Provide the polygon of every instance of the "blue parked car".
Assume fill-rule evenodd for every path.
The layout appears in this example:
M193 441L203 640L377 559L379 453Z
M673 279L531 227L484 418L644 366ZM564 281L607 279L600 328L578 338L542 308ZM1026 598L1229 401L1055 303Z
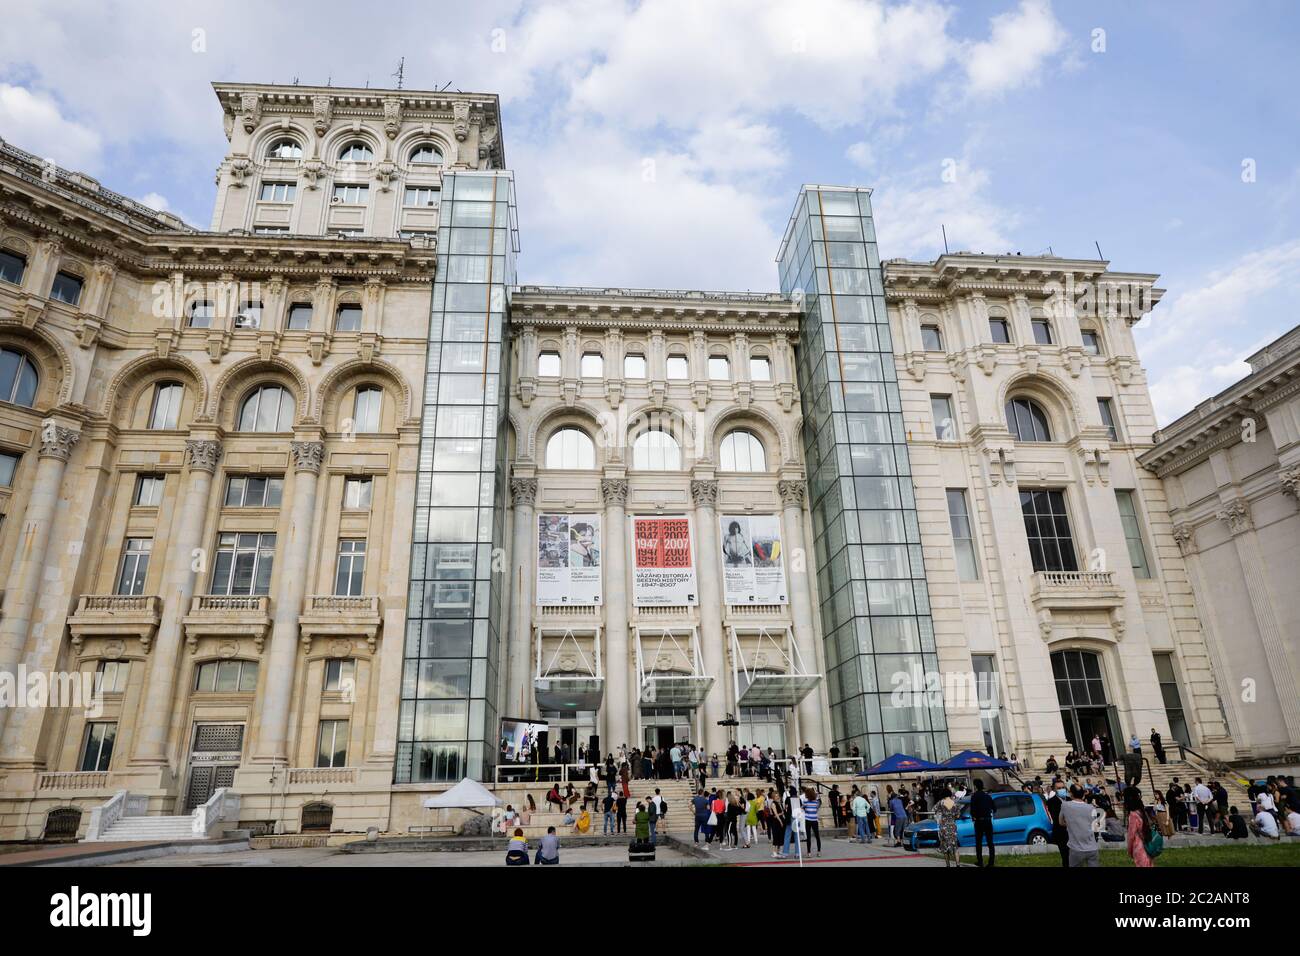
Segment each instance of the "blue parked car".
M1052 827L1043 799L1040 795L1021 792L995 792L990 794L994 801L993 836L995 845L1012 844L1044 844L1048 842ZM908 825L904 831L904 836L914 850L923 847L938 847L938 824L932 818ZM959 846L974 847L974 825L969 813L969 799L963 799L959 804L957 827Z

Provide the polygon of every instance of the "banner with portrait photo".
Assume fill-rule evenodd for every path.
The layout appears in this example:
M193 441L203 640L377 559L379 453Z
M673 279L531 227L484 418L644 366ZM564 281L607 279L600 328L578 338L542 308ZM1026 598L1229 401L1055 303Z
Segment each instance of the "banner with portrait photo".
M725 603L729 605L751 605L788 604L788 595L782 549L780 515L721 515L719 522Z
M687 516L651 517L633 517L633 601L636 606L695 606L698 602L697 578L693 561L690 522Z
M585 606L602 605L601 518L599 514L538 513L537 518L537 566L535 603L539 606L570 605Z

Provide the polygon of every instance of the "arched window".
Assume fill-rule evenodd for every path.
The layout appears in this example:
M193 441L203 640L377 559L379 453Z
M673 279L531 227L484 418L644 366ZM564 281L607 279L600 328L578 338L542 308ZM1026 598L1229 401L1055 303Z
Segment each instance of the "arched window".
M295 411L295 400L289 390L278 385L262 385L255 390L242 402L236 430L248 432L278 432L291 430Z
M256 689L259 667L258 662L250 660L232 659L202 663L195 670L194 692L253 693Z
M381 414L383 390L378 386L366 385L356 388L353 413L354 432L359 433L373 433L380 431Z
M545 466L549 469L592 469L596 468L594 442L582 429L567 427L558 430L552 434L547 443Z
M763 444L754 433L746 429L736 429L725 436L720 446L720 468L724 471L753 472L763 472L767 470Z
M1047 442L1052 440L1048 417L1039 404L1030 398L1014 398L1007 402L1005 410L1008 428L1019 442Z
M366 143L359 141L353 141L344 146L340 152L339 160L345 162L369 162L373 160L373 153L371 149Z
M183 385L178 382L160 382L155 386L147 428L154 430L169 430L178 428L179 417L184 391Z
M267 158L288 160L301 159L303 155L303 151L301 145L293 139L284 138L274 142L267 151Z
M658 430L648 430L636 438L633 445L632 468L640 470L656 470L671 471L680 470L682 466L680 446L674 438L666 432Z
M441 165L444 161L444 157L441 151L431 143L423 143L416 146L409 155L409 163L418 164Z
M34 403L38 382L38 375L34 363L23 353L2 347L0 351L0 400L31 408Z

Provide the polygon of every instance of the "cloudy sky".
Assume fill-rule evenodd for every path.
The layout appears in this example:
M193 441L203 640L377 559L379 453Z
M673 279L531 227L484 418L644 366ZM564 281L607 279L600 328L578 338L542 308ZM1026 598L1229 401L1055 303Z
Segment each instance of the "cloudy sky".
M777 287L773 256L800 183L872 185L883 257L932 257L942 251L941 223L953 250L1096 256L1096 243L1115 269L1160 273L1167 298L1138 328L1160 418L1166 422L1244 374L1243 357L1300 322L1290 291L1300 285L1300 3L1256 0L1233 7L1183 0L1078 3L1014 0L946 4L929 0L600 0L344 3L335 0L120 3L101 0L0 0L6 8L0 42L0 136L204 228L212 215L213 171L227 149L211 80L387 87L402 56L407 89L445 87L501 94L507 160L516 173L523 246L521 282L751 290Z

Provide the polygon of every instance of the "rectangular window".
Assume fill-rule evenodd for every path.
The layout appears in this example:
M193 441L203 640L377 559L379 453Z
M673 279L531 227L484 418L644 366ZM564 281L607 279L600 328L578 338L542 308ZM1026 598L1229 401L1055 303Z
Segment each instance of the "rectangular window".
M90 772L105 771L109 769L117 727L117 722L92 722L87 724L80 768L81 772Z
M603 376L603 356L599 353L589 353L582 354L580 366L580 373L583 378L599 378Z
M196 669L194 687L195 691L222 693L253 693L256 689L259 668L256 661L222 660L202 664Z
M1117 489L1115 492L1132 568L1137 578L1151 578L1151 573L1143 542L1133 491Z
M998 344L1010 344L1011 340L1009 328L1009 325L1006 319L998 318L991 318L989 321L991 341Z
M337 569L334 594L341 596L359 596L363 594L364 577L366 557L366 539L340 539L338 547Z
M725 356L710 356L708 360L708 369L709 379L716 381L728 381L730 378L729 361Z
M345 478L344 499L344 508L348 510L369 510L372 504L373 484L373 479L369 477Z
M319 727L317 767L343 767L347 765L347 743L349 722L345 720L321 720Z
M238 311L234 317L233 324L235 328L256 329L261 327L262 307L261 301L250 301L242 302Z
M1118 431L1114 417L1111 399L1107 398L1098 398L1098 405L1099 413L1103 423L1107 429L1109 437L1112 442L1119 442Z
M343 304L338 307L336 314L335 332L355 332L360 331L362 323L362 307L358 304Z
M921 338L924 351L933 351L940 352L944 351L942 343L942 339L940 331L937 326L929 325L923 325L921 328Z
M148 427L153 430L173 430L177 428L184 389L180 383L160 383L155 388Z
M133 505L139 507L157 507L161 500L166 478L162 475L148 475L142 474L137 476Z
M105 693L121 693L125 691L130 665L129 661L104 660L99 662L97 668L96 684L99 691Z
M561 374L561 360L559 352L549 351L539 353L537 373L539 377L559 377Z
M254 235L287 235L290 231L289 227L285 226L258 225L254 227Z
M356 662L352 659L330 659L325 662L325 670L323 691L340 692L352 690L355 686L355 670Z
M1081 331L1083 347L1086 354L1093 356L1101 355L1100 339L1098 333L1092 330L1085 329Z
M210 591L212 595L265 595L269 593L272 574L276 537L274 533L246 533L224 532L219 535Z
M50 294L50 298L75 306L79 301L83 286L83 281L78 277L64 272L60 272L55 275Z
M277 507L281 506L283 477L252 476L239 476L233 475L228 478L224 506L229 507Z
M17 467L21 456L6 452L0 452L0 487L8 488L12 486Z
M262 202L290 202L294 201L297 186L293 183L277 182L262 182L259 198Z
M931 395L930 398L935 435L938 441L955 441L959 438L950 395Z
M1044 490L1020 491L1020 498L1033 570L1039 572L1078 571L1078 566L1063 490Z
M403 205L409 207L427 207L438 206L440 199L440 189L433 187L413 187L409 186L405 188Z
M363 386L356 389L353 410L353 428L356 433L365 434L378 432L381 424L382 394L381 388L370 386Z
M1191 746L1191 740L1179 691L1172 653L1154 653L1154 663L1170 729L1174 741L1185 746Z
M771 364L768 358L764 357L755 357L750 359L750 375L751 381L760 382L767 382L771 381Z
M335 204L362 205L366 203L368 196L368 186L364 184L340 184L334 184L333 193L333 200Z
M4 250L0 250L0 280L20 286L26 267L26 259L18 254Z
M676 355L667 356L667 378L670 380L686 380L690 376L688 359L684 356Z
M200 300L190 303L188 325L192 328L210 328L215 314L215 308L212 301Z
M1052 333L1050 323L1045 319L1032 319L1031 323L1034 339L1037 344L1044 345L1049 345L1053 344Z
M114 594L123 595L139 595L145 593L145 584L152 547L152 539L146 538L126 538Z
M959 580L964 581L975 581L979 579L978 566L972 528L967 507L965 489L947 489L946 493L949 511L951 532L953 537Z
M302 331L309 330L313 314L313 308L311 304L305 303L294 303L289 307L287 322L287 331Z
M646 360L644 355L633 353L625 355L624 364L624 377L628 379L643 379L647 378L648 373Z

